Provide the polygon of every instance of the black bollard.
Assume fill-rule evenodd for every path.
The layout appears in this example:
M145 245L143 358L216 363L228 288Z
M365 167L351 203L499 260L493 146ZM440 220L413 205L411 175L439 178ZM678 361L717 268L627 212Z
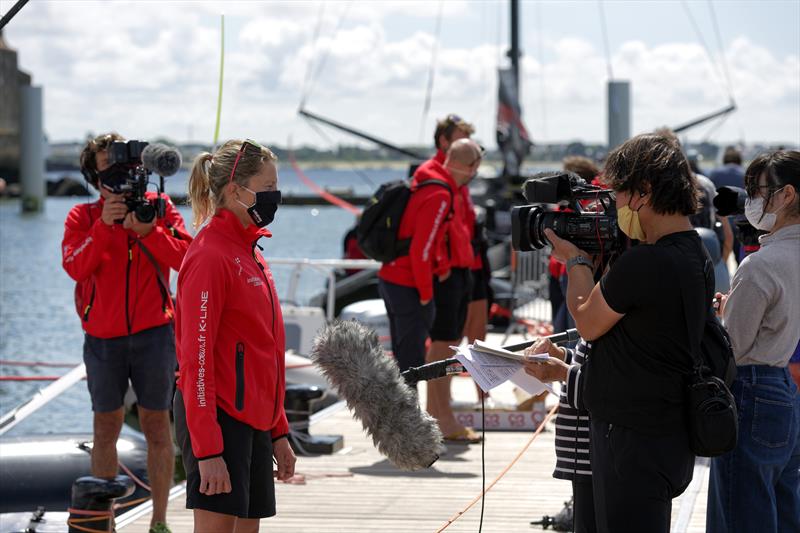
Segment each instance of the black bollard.
M132 494L135 488L133 481L128 476L119 475L112 480L98 478L90 476L81 477L74 482L72 488L70 515L68 521L68 533L85 533L86 531L107 532L113 531L113 504L115 499L126 497Z
M290 443L295 452L302 455L321 454L332 454L343 448L343 437L339 435L323 435L313 436L309 434L309 427L310 417L313 412L312 403L323 396L324 391L317 386L305 384L292 384L286 386L284 406L291 429L290 434Z

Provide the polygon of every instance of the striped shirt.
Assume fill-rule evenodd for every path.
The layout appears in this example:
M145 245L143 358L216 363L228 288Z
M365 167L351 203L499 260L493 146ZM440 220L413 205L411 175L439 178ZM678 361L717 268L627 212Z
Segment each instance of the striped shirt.
M581 394L581 369L587 358L591 348L591 344L581 338L575 350L567 349L566 362L570 365L566 382L562 388L558 412L556 419L556 427L555 446L557 461L553 476L558 479L587 481L591 481L591 471L589 449L590 425L589 413L583 406Z

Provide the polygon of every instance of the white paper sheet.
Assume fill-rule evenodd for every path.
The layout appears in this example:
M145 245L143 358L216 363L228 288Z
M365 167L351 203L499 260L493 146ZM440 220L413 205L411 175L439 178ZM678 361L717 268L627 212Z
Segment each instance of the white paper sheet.
M555 393L552 385L543 383L536 378L525 373L524 365L520 362L474 350L469 346L452 347L456 352L455 356L464 366L481 389L486 392L509 380L530 394L535 395L545 390Z

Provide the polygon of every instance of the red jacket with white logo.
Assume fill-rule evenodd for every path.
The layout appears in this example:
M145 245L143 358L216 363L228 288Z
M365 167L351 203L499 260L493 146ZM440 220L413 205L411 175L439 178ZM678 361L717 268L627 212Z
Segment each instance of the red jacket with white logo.
M62 264L67 274L77 282L76 294L82 299L80 311L83 329L93 337L108 338L124 336L169 323L174 315L172 298L162 290L155 266L142 250L137 240L150 252L158 264L164 281L168 282L170 269L178 270L192 239L186 231L182 217L167 196L165 217L157 219L155 227L147 236L140 238L134 231L123 228L121 224L107 225L100 219L104 203L102 198L93 203L82 203L73 207L67 216L62 244ZM146 198L155 199L156 193L148 192Z
M179 274L176 338L180 375L178 386L182 391L193 452L199 460L221 455L224 448L221 430L217 422L217 406L236 419L258 430L270 430L274 439L288 434L289 428L284 409L285 383L285 335L281 309L269 267L255 247L260 236L271 236L270 232L252 225L244 228L236 215L226 209L220 209L207 226L199 232L188 251Z
M422 301L433 299L433 274L444 259L439 255L443 250L441 242L444 237L451 210L451 200L457 193L457 187L451 176L439 161L432 159L427 161L416 170L412 184L413 193L407 205L398 230L398 239L411 239L409 256L403 256L383 265L378 274L381 279L399 285L416 288ZM430 185L416 189L416 185L430 179L436 179L450 184L450 192L438 185Z

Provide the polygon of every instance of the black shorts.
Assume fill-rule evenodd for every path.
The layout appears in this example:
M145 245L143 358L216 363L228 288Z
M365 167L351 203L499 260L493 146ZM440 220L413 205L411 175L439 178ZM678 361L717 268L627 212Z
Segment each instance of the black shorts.
M452 268L449 276L444 282L440 282L438 278L434 278L434 291L435 313L434 321L430 331L430 337L432 341L460 341L463 335L463 329L466 318L468 305L471 292L471 277L469 269L463 268Z
M192 452L191 441L186 422L185 408L180 390L176 390L174 402L174 413L176 437L182 452L182 458L187 477L186 486L186 509L198 509L245 518L264 518L276 515L275 492L273 474L273 449L270 431L259 431L246 424L235 419L218 407L217 412L217 420L221 428L224 448L222 455L229 473L232 488L232 492L208 496L199 492L200 480L198 461Z
M425 346L429 330L433 324L435 309L435 305L432 301L425 305L421 305L419 293L416 288L397 285L379 278L379 292L384 301L390 324L390 331L392 348L395 359L401 372L413 367L422 366L425 362Z
M138 406L152 410L168 410L171 406L175 379L176 359L174 332L171 323L126 336L104 339L85 334L83 356L87 374L87 383L91 398L93 412L112 412L123 406L123 401L130 380L137 397Z
M472 288L470 298L470 302L488 299L488 281L484 269L482 268L470 270L472 281Z

